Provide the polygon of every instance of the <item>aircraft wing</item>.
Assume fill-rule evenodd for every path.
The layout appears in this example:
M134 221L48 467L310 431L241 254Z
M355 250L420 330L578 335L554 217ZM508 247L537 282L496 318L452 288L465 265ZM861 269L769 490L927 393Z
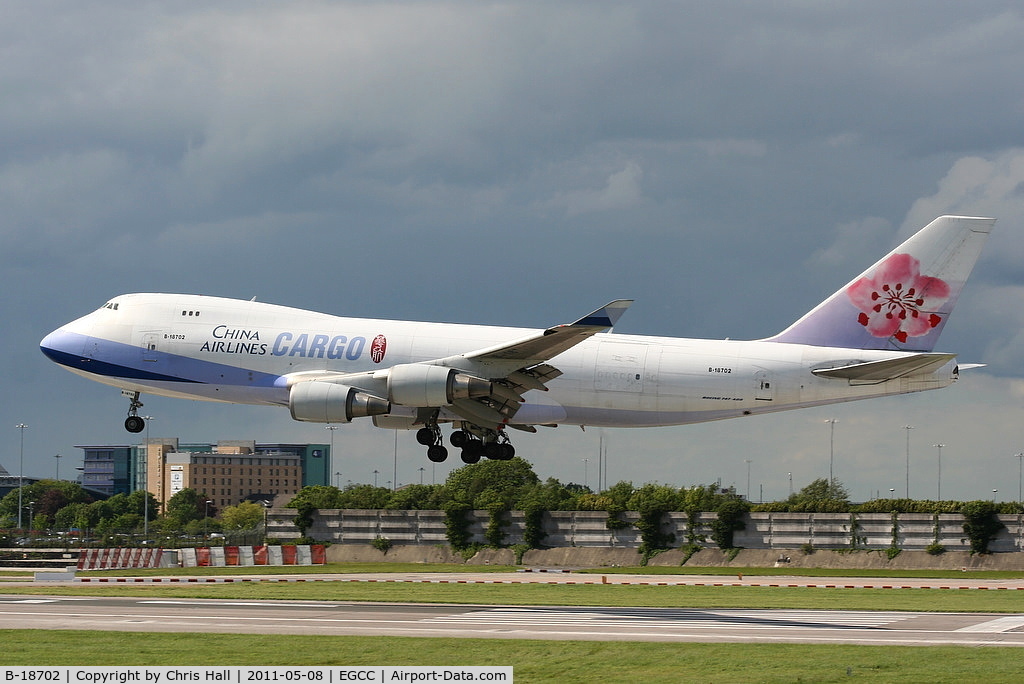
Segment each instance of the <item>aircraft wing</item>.
M870 384L879 383L909 375L931 373L955 358L956 354L944 353L918 353L883 360L866 362L845 362L840 366L813 369L812 374L822 377L846 379L856 384Z
M510 342L439 360L438 365L453 367L486 377L492 381L492 391L489 397L456 400L451 407L452 411L466 420L485 427L505 425L528 431L536 431L532 426L513 423L512 419L523 400L522 394L532 389L547 391L546 383L562 374L557 368L545 362L596 334L612 328L634 300L615 300L572 323L550 327L538 333Z
M626 310L632 304L632 300L616 300L572 323L551 327L540 333L515 341L471 352L451 359L470 359L481 362L506 361L545 361L574 346L593 335L613 327Z
M554 326L513 341L453 356L411 365L449 368L488 381L489 391L486 395L455 399L444 407L462 419L482 427L493 429L506 425L528 431L536 431L533 426L514 423L512 419L524 400L522 395L529 390L547 390L546 383L561 375L563 371L545 362L598 333L613 327L633 300L616 300L570 324ZM358 388L383 401L388 394L388 376L396 372L396 367L358 373L339 373L327 371L311 371L288 374L281 382L289 387L308 381L346 385ZM418 406L402 403L408 407L416 408L421 422L437 409L438 405Z

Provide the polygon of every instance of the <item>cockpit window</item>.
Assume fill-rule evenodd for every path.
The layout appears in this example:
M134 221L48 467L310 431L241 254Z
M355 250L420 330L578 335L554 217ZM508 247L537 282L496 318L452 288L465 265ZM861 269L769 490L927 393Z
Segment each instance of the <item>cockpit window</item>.
M119 303L115 302L107 302L102 308L114 310L117 310L119 306Z

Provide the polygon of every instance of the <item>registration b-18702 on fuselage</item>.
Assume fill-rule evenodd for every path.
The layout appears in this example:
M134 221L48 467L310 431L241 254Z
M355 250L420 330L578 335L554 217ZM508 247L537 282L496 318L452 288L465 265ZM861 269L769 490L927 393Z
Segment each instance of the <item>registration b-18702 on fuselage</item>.
M140 433L145 421L138 413L141 393L224 402L287 406L295 420L339 424L367 417L381 428L413 429L433 462L448 458L440 426L453 425L449 441L469 464L482 458L509 459L515 454L508 435L509 428L535 432L539 426L576 425L627 427L679 425L946 387L957 378L956 354L932 351L994 224L994 219L947 216L938 218L776 336L750 341L688 339L630 335L610 332L632 300L616 300L570 324L532 329L340 317L258 302L182 294L125 294L109 300L98 310L57 329L42 340L41 349L53 361L82 376L121 388L130 401L126 429Z

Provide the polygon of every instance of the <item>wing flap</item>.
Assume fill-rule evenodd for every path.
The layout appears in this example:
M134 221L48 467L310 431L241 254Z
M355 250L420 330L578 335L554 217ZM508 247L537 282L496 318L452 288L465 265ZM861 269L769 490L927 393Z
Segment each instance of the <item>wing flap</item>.
M880 383L910 375L931 373L957 357L955 354L943 353L920 353L876 361L860 362L842 362L844 365L812 369L813 374L820 377L843 379L859 383Z

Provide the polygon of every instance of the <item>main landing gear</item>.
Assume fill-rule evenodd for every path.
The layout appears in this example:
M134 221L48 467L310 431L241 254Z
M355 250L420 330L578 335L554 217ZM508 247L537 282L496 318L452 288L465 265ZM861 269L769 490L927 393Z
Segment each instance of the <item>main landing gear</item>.
M130 406L127 417L124 423L125 429L131 433L141 433L145 428L145 422L144 418L137 415L138 409L144 405L139 400L140 392L123 390L122 394L130 399Z
M482 431L482 439L469 430L462 428L454 431L450 438L451 445L461 450L461 458L464 463L470 464L479 462L482 457L494 460L511 460L515 455L515 450L505 433L490 430ZM445 461L448 456L448 450L444 445L440 429L435 422L417 430L416 439L420 444L428 447L427 456L430 461L437 463Z

